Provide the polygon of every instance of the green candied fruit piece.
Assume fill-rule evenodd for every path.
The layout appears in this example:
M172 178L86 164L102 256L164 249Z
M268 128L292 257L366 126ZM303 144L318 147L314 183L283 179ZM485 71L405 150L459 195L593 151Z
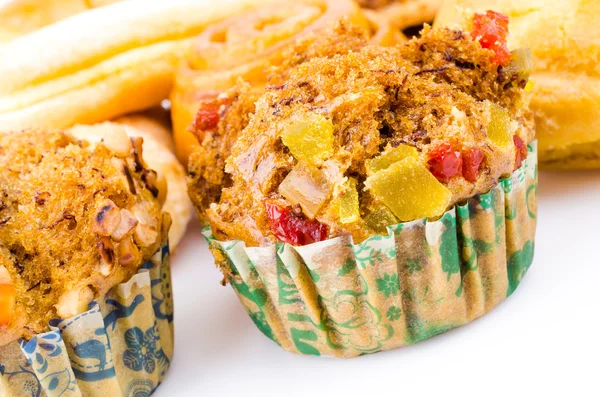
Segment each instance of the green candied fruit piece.
M487 134L489 139L496 145L505 148L513 144L513 137L510 128L511 119L507 110L493 103L490 105L490 112L491 114L490 121L487 127Z
M294 157L298 160L313 163L325 160L333 155L333 123L320 114L312 113L289 123L280 136L285 146L287 146Z
M300 205L304 214L309 218L313 219L321 208L331 193L333 186L329 181L325 172L317 168L309 166L304 163L298 163L286 177L279 186L279 193L289 201L293 205Z
M452 197L450 190L437 180L425 166L412 157L407 157L384 170L380 170L365 181L365 186L373 192L377 198L383 202L401 221L408 221L428 217L434 217L442 214L447 208Z
M364 220L366 225L370 228L378 233L384 233L387 231L387 227L399 223L399 219L384 205L382 205L374 211L365 216Z
M339 213L340 222L343 224L347 224L355 222L360 219L359 204L359 197L357 189L357 180L353 178L349 178L344 187L343 194L340 198Z
M406 158L410 156L414 158L418 158L418 153L417 149L411 146L407 145L400 145L390 150L387 150L379 156L372 159L366 161L366 167L369 174L372 174L382 169L386 169L393 164Z

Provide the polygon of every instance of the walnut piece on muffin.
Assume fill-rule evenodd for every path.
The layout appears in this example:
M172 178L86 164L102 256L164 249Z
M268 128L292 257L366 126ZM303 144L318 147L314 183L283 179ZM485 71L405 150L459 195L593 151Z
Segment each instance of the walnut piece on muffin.
M424 28L421 37L395 48L361 45L343 53L313 58L291 67L283 83L265 88L243 129L222 138L229 149L220 160L224 184L214 184L209 209L206 200L197 211L210 222L214 235L221 240L241 239L251 246L271 244L280 241L301 245L349 233L359 242L375 234L386 233L386 226L425 217L435 218L457 203L489 190L516 169L527 154L526 144L534 138L534 128L525 87L527 80L526 62L517 62L519 57L526 57L526 51L508 52L505 46L508 22L501 15L487 14L474 17L473 32ZM190 193L195 204L201 201L201 176L210 161L202 153L191 157ZM221 131L235 115L236 101L244 101L244 95L238 95L206 130Z
M0 345L18 337L28 338L47 329L49 320L56 318L69 318L87 310L90 301L106 293L110 288L132 277L143 263L157 251L168 228L168 214L163 214L159 196L164 187L144 161L141 149L141 138L131 138L117 131L94 145L63 132L29 131L0 135L0 268L9 280L14 293L13 312L8 323L0 324Z

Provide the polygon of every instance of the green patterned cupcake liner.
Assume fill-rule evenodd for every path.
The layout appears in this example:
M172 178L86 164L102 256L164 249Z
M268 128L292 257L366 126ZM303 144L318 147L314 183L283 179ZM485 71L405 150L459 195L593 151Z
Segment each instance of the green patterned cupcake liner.
M171 285L169 248L167 243L128 282L118 285L101 298L91 303L87 312L66 320L53 320L50 324L51 331L36 336L29 341L16 341L0 347L0 396L56 397L87 396L94 397L117 396L149 396L163 380L172 360L174 343L172 290Z
M243 241L216 241L209 228L203 231L219 266L233 273L231 284L253 321L264 334L285 349L295 353L349 358L412 344L473 321L489 311L514 292L533 260L537 205L537 150L534 142L528 146L529 155L520 168L485 194L476 196L448 211L438 221L418 220L388 227L388 235L372 237L357 245L347 236L299 247L281 243L268 247L246 247Z

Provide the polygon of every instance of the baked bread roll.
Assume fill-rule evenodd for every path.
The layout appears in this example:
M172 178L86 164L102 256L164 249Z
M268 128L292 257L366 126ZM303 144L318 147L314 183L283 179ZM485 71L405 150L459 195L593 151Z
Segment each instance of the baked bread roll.
M173 71L189 40L210 25L233 14L242 12L265 3L260 0L224 0L217 4L190 0L158 1L132 0L113 4L81 13L11 41L3 47L0 63L0 124L4 130L17 130L29 127L66 128L76 124L89 124L110 119L159 104L170 93Z
M490 9L497 10L509 16L512 23L509 48L528 47L532 49L533 65L531 81L533 97L531 104L535 117L539 147L540 166L547 169L572 168L600 168L600 82L597 71L600 54L600 27L594 17L600 15L600 3L595 1L563 0L548 2L527 0L452 0L445 3L436 20L436 26L458 26L470 12Z
M389 21L374 17L370 22L353 0L303 0L292 2L281 0L252 12L232 17L209 27L195 39L185 60L178 69L175 78L174 90L171 95L173 124L178 157L183 162L187 164L189 155L197 145L196 139L188 130L202 101L211 100L234 85L240 77L254 86L265 86L269 76L269 67L283 62L285 52L299 39L315 32L322 31L344 17L353 23L370 28L376 40L384 44L391 44L398 40L395 32L389 27Z
M156 171L159 179L165 181L167 188L165 193L163 209L171 215L172 223L169 233L169 242L172 252L176 248L182 239L193 212L192 206L187 194L187 183L185 171L171 150L173 145L171 133L159 122L150 118L139 115L132 115L123 117L110 122L105 122L92 125L78 125L70 129L69 132L81 139L85 139L89 141L100 141L125 132L130 138L139 137L143 138L143 144L144 158L150 168Z

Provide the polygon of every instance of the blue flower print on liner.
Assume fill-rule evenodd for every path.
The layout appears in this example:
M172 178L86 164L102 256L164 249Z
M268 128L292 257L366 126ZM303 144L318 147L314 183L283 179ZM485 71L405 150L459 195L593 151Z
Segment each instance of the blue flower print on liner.
M167 367L170 363L162 349L157 349L158 333L155 325L144 332L138 327L131 328L126 331L124 337L127 348L123 356L124 365L131 370L138 372L143 370L150 374L155 372L157 363L162 368Z

